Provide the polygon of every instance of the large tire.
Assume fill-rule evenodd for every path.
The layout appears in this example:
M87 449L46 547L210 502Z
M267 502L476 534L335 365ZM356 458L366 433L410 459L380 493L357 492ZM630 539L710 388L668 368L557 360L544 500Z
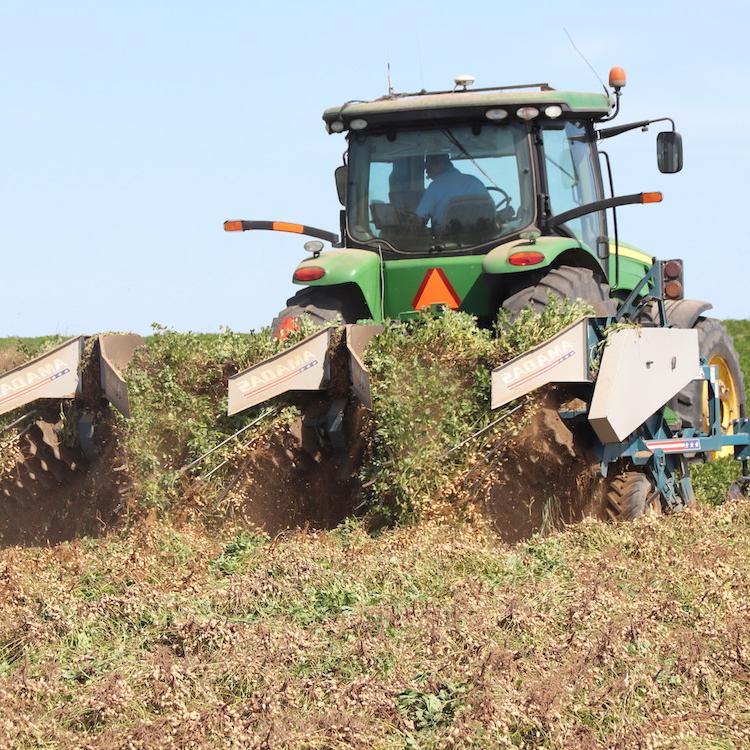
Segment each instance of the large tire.
M730 336L721 322L713 318L699 317L693 328L698 331L699 353L711 364L717 365L722 388L721 409L722 432L730 432L732 421L746 415L746 402L743 377L738 356ZM682 426L702 430L707 427L707 418L704 394L706 387L702 381L693 381L677 395L672 405L682 422Z
M349 295L334 296L321 288L305 288L287 300L287 306L273 319L271 327L274 336L278 338L285 338L289 331L295 328L294 320L304 316L317 326L340 319L343 323L356 322L357 318L349 299Z
M541 277L537 276L533 283L514 292L502 304L502 308L514 316L526 307L538 312L548 305L551 295L572 301L578 299L590 304L597 316L605 316L614 315L617 310L617 301L611 298L609 285L597 278L592 270L582 267L560 266L546 271Z
M646 515L657 514L661 512L661 504L659 495L647 476L641 472L627 471L612 479L610 483L606 501L606 510L609 517L613 520L627 521Z

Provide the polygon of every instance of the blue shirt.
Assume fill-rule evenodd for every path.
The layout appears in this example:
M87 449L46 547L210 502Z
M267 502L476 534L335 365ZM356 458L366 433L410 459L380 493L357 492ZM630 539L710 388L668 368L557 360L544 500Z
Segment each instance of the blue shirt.
M446 170L434 179L425 191L414 213L424 219L430 218L433 232L439 227L447 208L451 202L458 198L469 196L490 196L483 183L475 176L464 174L451 164Z

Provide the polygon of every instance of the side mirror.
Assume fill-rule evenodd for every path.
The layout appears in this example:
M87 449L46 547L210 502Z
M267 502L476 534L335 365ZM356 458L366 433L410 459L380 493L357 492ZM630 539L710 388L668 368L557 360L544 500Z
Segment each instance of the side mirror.
M660 172L669 174L679 172L683 166L683 152L681 135L675 131L666 131L658 134L657 139L657 158L658 168Z
M346 206L346 186L348 178L348 168L345 164L336 168L335 173L335 179L339 202L342 206Z

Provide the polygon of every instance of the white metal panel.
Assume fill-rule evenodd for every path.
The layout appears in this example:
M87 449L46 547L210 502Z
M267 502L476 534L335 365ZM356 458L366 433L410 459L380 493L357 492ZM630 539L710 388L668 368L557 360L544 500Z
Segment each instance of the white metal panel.
M77 337L68 341L47 353L5 374L0 377L0 414L6 413L39 399L48 398L73 398L78 391L80 381L79 374L80 360L83 347L83 337Z
M241 372L229 379L229 393L228 414L232 415L291 390L322 390L328 382L328 349L331 329L328 328L309 337L287 350Z
M350 370L352 386L354 393L366 408L372 409L369 372L362 360L362 356L372 338L384 331L384 325L346 325L346 341L350 356Z
M588 318L582 318L547 341L492 371L491 380L491 408L495 409L549 382L563 383L590 382L588 363Z
M606 443L622 441L681 390L692 381L701 377L697 330L649 328L629 328L611 332L603 354L589 414L589 420L600 440Z
M144 339L136 334L105 334L99 336L100 362L100 377L102 390L106 398L126 417L130 417L129 401L127 387L123 377L123 373L131 359L136 349L144 343Z

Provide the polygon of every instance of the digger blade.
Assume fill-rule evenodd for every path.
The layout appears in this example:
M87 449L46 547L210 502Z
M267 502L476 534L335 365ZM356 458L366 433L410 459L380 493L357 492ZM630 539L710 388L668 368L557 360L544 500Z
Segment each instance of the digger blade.
M228 414L232 415L287 392L296 390L311 391L324 389L329 379L329 363L328 350L332 328L326 328L277 355L245 370L230 378L228 384L229 391Z
M287 392L292 391L313 391L326 389L331 379L329 350L332 328L327 328L306 338L289 349L249 368L228 379L228 414L232 415ZM345 329L345 340L348 354L350 383L357 398L368 408L372 408L369 373L362 359L364 352L372 338L385 330L383 325L364 325L346 324Z
M54 399L73 398L80 390L80 378L79 374L81 357L83 349L83 337L75 337L45 354L0 376L0 414L6 413L39 399Z
M99 335L100 367L101 387L106 398L126 417L130 417L130 408L127 387L122 374L132 358L136 349L144 343L144 339L140 336L133 334L105 334Z
M583 318L567 327L545 342L493 370L491 377L491 408L496 409L548 383L583 383L592 381L589 365L589 318Z
M346 325L346 342L350 357L350 372L352 388L356 396L367 409L372 409L369 372L362 359L365 351L372 338L383 332L385 326L379 325Z
M40 431L42 441L50 450L56 460L61 461L60 444L58 436L56 431L54 425L45 421L41 420L36 422L36 426Z

